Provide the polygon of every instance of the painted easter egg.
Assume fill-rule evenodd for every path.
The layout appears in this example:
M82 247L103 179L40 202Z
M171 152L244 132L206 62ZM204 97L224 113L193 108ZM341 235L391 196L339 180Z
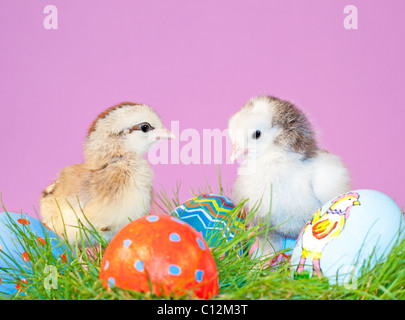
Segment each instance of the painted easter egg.
M388 196L383 193L373 190L355 190L338 196L324 204L315 214L302 230L292 254L291 262L294 278L317 276L328 278L330 284L348 285L353 283L361 274L363 265L371 269L379 262L383 261L394 246L405 237L405 221L403 213L395 202Z
M0 295L11 295L21 290L22 295L26 286L30 284L29 274L32 274L32 265L41 260L46 266L46 259L49 254L53 255L59 263L65 263L69 256L67 247L59 241L58 236L39 220L26 214L9 212L2 212L0 215Z
M143 292L152 292L157 295L182 295L191 289L198 298L208 299L218 294L219 287L218 280L218 275L214 259L206 242L190 225L170 215L152 214L133 221L118 232L108 246L104 254L100 269L100 278L106 289L115 286L120 288Z
M235 231L244 229L243 220L231 212L236 208L229 198L221 195L209 193L190 199L171 212L172 215L187 223L199 232L206 241L210 247L219 246L222 242L227 242L233 239L235 235Z

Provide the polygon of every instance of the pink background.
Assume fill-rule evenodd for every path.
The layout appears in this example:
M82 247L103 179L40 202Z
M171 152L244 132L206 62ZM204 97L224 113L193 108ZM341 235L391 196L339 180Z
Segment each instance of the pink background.
M156 0L140 1L70 0L24 1L0 1L0 144L1 148L0 189L6 210L34 213L41 192L64 166L83 161L82 146L88 127L98 113L115 104L127 100L149 104L157 110L169 128L171 120L179 120L181 129L196 128L201 134L203 129L227 127L228 118L252 97L259 94L272 94L295 102L307 112L320 136L321 146L341 156L351 171L355 188L377 189L394 198L402 208L405 204L404 136L405 22L405 2L401 0L380 1L268 0ZM156 189L162 185L169 191L182 180L181 196L183 201L190 197L189 187L195 188L205 184L205 178L216 188L217 174L215 165L168 165L154 165ZM343 26L343 8L350 3L356 5L359 13L359 30L346 30ZM43 27L44 7L51 3L58 8L59 30L47 30ZM220 166L224 179L231 186L236 176L237 165L225 165Z

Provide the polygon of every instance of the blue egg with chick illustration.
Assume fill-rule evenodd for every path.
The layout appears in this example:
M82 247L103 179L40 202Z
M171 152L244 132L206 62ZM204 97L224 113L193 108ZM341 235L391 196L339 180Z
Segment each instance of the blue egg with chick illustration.
M328 278L330 284L352 285L363 272L371 269L386 258L394 246L400 243L405 237L405 223L404 214L392 198L381 192L373 190L362 189L348 192L338 196L324 204L313 216L303 228L298 238L292 254L291 265L294 278L303 278L315 276Z

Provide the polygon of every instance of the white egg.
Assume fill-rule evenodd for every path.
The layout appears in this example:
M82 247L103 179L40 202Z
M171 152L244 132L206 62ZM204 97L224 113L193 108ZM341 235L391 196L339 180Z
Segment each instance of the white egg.
M403 212L391 198L383 193L373 190L356 190L341 195L325 203L301 231L292 254L291 263L294 277L305 276L321 276L329 278L329 284L349 284L359 277L362 271L362 267L369 263L368 268L372 268L379 262L383 261L395 245L405 237L405 221Z

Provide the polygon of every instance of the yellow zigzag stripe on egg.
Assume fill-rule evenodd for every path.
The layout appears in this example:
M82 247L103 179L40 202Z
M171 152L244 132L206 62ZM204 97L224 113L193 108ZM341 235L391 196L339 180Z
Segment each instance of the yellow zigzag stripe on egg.
M198 199L198 197L193 199L189 202L193 201L193 203L189 203L187 206L192 208L195 207L202 206L207 208L208 209L212 209L213 206L216 210L215 214L216 213L221 212L229 212L233 210L226 207L221 203L221 206L218 206L218 202L214 199L206 199L208 198ZM209 210L210 212L212 211L210 210Z
M196 201L193 203L186 203L186 205L189 209L196 208L205 208L210 214L211 215L215 217L223 217L227 216L226 212L228 212L231 210L226 210L226 208L220 207L215 203L206 203L206 201Z
M184 204L189 209L202 209L209 213L212 217L217 219L221 219L221 220L225 218L229 221L229 213L234 209L233 204L228 203L225 199L225 204L217 198L206 198L196 197L191 199ZM234 226L241 229L245 229L244 224L240 221L239 217L235 217L232 222ZM221 202L220 206L217 202Z

